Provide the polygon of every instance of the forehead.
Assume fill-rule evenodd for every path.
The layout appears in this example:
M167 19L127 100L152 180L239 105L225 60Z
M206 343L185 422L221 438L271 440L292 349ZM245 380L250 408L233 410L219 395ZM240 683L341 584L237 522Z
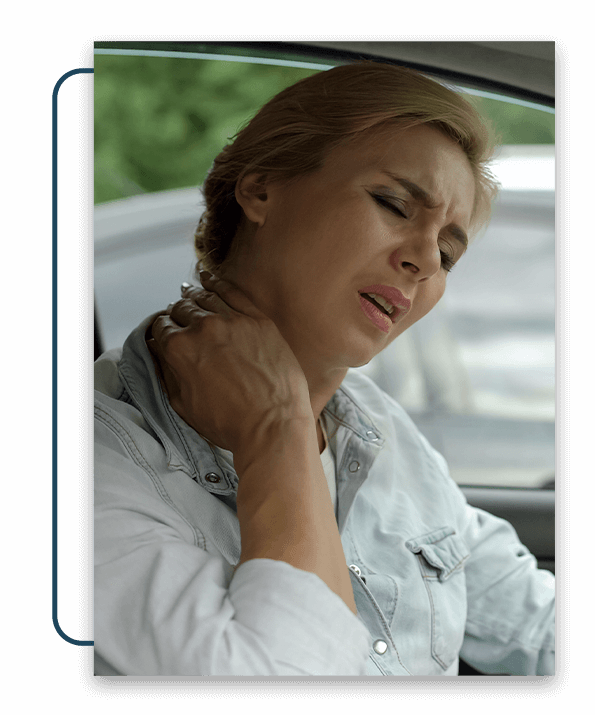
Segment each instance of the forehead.
M329 154L328 158L329 162L360 162L362 167L388 161L392 161L418 168L420 172L424 170L436 171L447 167L452 170L453 165L466 169L472 174L470 163L464 152L458 144L439 129L430 125L420 125L406 128L385 126L381 128L368 130Z

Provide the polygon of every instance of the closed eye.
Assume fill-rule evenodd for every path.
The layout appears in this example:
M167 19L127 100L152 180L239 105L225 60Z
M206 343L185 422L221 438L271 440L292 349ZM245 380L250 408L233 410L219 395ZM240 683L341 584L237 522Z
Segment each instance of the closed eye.
M374 199L380 206L403 218L408 219L407 215L402 211L400 207L391 200L380 194L371 194ZM456 264L456 259L448 252L444 250L440 250L441 260L441 266L446 272L450 272Z
M393 213L402 217L403 218L407 218L406 214L402 211L400 207L392 201L385 197L381 195L377 194L372 194L375 201L382 207L387 209Z

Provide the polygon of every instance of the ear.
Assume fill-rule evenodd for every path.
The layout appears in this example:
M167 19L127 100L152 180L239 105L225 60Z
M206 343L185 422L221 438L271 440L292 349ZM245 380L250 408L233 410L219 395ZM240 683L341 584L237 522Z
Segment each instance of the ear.
M244 176L236 183L235 192L235 197L238 203L242 208L247 219L251 222L260 226L264 225L269 205L267 189L267 177L263 174L252 173Z

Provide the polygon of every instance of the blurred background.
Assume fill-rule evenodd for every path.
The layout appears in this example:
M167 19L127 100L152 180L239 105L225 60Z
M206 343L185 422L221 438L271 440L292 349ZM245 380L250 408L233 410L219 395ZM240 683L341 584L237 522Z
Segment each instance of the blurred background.
M555 461L555 117L552 109L504 96L459 87L494 124L502 144L492 168L503 185L489 229L474 242L449 276L446 294L436 309L411 328L362 370L403 405L432 444L447 458L453 478L462 485L553 488ZM181 281L195 281L192 236L202 210L200 186L215 156L262 104L288 84L333 65L328 60L320 64L300 61L286 54L262 60L244 49L243 57L213 54L213 48L191 58L142 56L104 49L96 42L94 84L95 138L95 275L96 316L106 349L121 346L129 332L145 317L178 298Z

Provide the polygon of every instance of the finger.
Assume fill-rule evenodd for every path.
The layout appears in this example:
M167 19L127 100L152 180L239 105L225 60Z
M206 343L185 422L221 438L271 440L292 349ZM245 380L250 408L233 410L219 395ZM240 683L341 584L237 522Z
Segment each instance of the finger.
M168 389L170 380L176 373L176 366L178 362L177 358L180 354L178 341L184 337L185 330L184 326L179 326L168 314L161 314L154 320L151 330L151 338L146 341L151 352L157 359L163 374L168 379Z
M153 357L153 361L157 369L157 373L162 376L161 365L163 358L163 354L161 348L160 340L162 340L165 333L165 326L162 318L168 317L162 314L156 317L151 326L151 337L146 337L146 343L150 353Z
M170 318L179 326L185 327L213 312L217 312L212 305L210 309L205 306L210 306L209 301L201 300L202 305L199 305L197 301L188 297L173 303L168 311Z
M151 336L154 341L154 346L161 356L172 335L181 329L179 325L167 314L160 314L155 319L151 327Z
M176 305L176 311L178 305L191 304L198 310L202 310L204 314L213 313L226 316L234 312L234 308L227 304L225 300L214 291L205 289L201 287L189 287L183 291L183 298ZM186 310L191 310L187 305Z
M256 318L261 318L265 316L242 290L232 283L222 278L218 278L207 272L203 271L200 275L201 282L205 289L214 293L225 302L228 306L241 313Z

